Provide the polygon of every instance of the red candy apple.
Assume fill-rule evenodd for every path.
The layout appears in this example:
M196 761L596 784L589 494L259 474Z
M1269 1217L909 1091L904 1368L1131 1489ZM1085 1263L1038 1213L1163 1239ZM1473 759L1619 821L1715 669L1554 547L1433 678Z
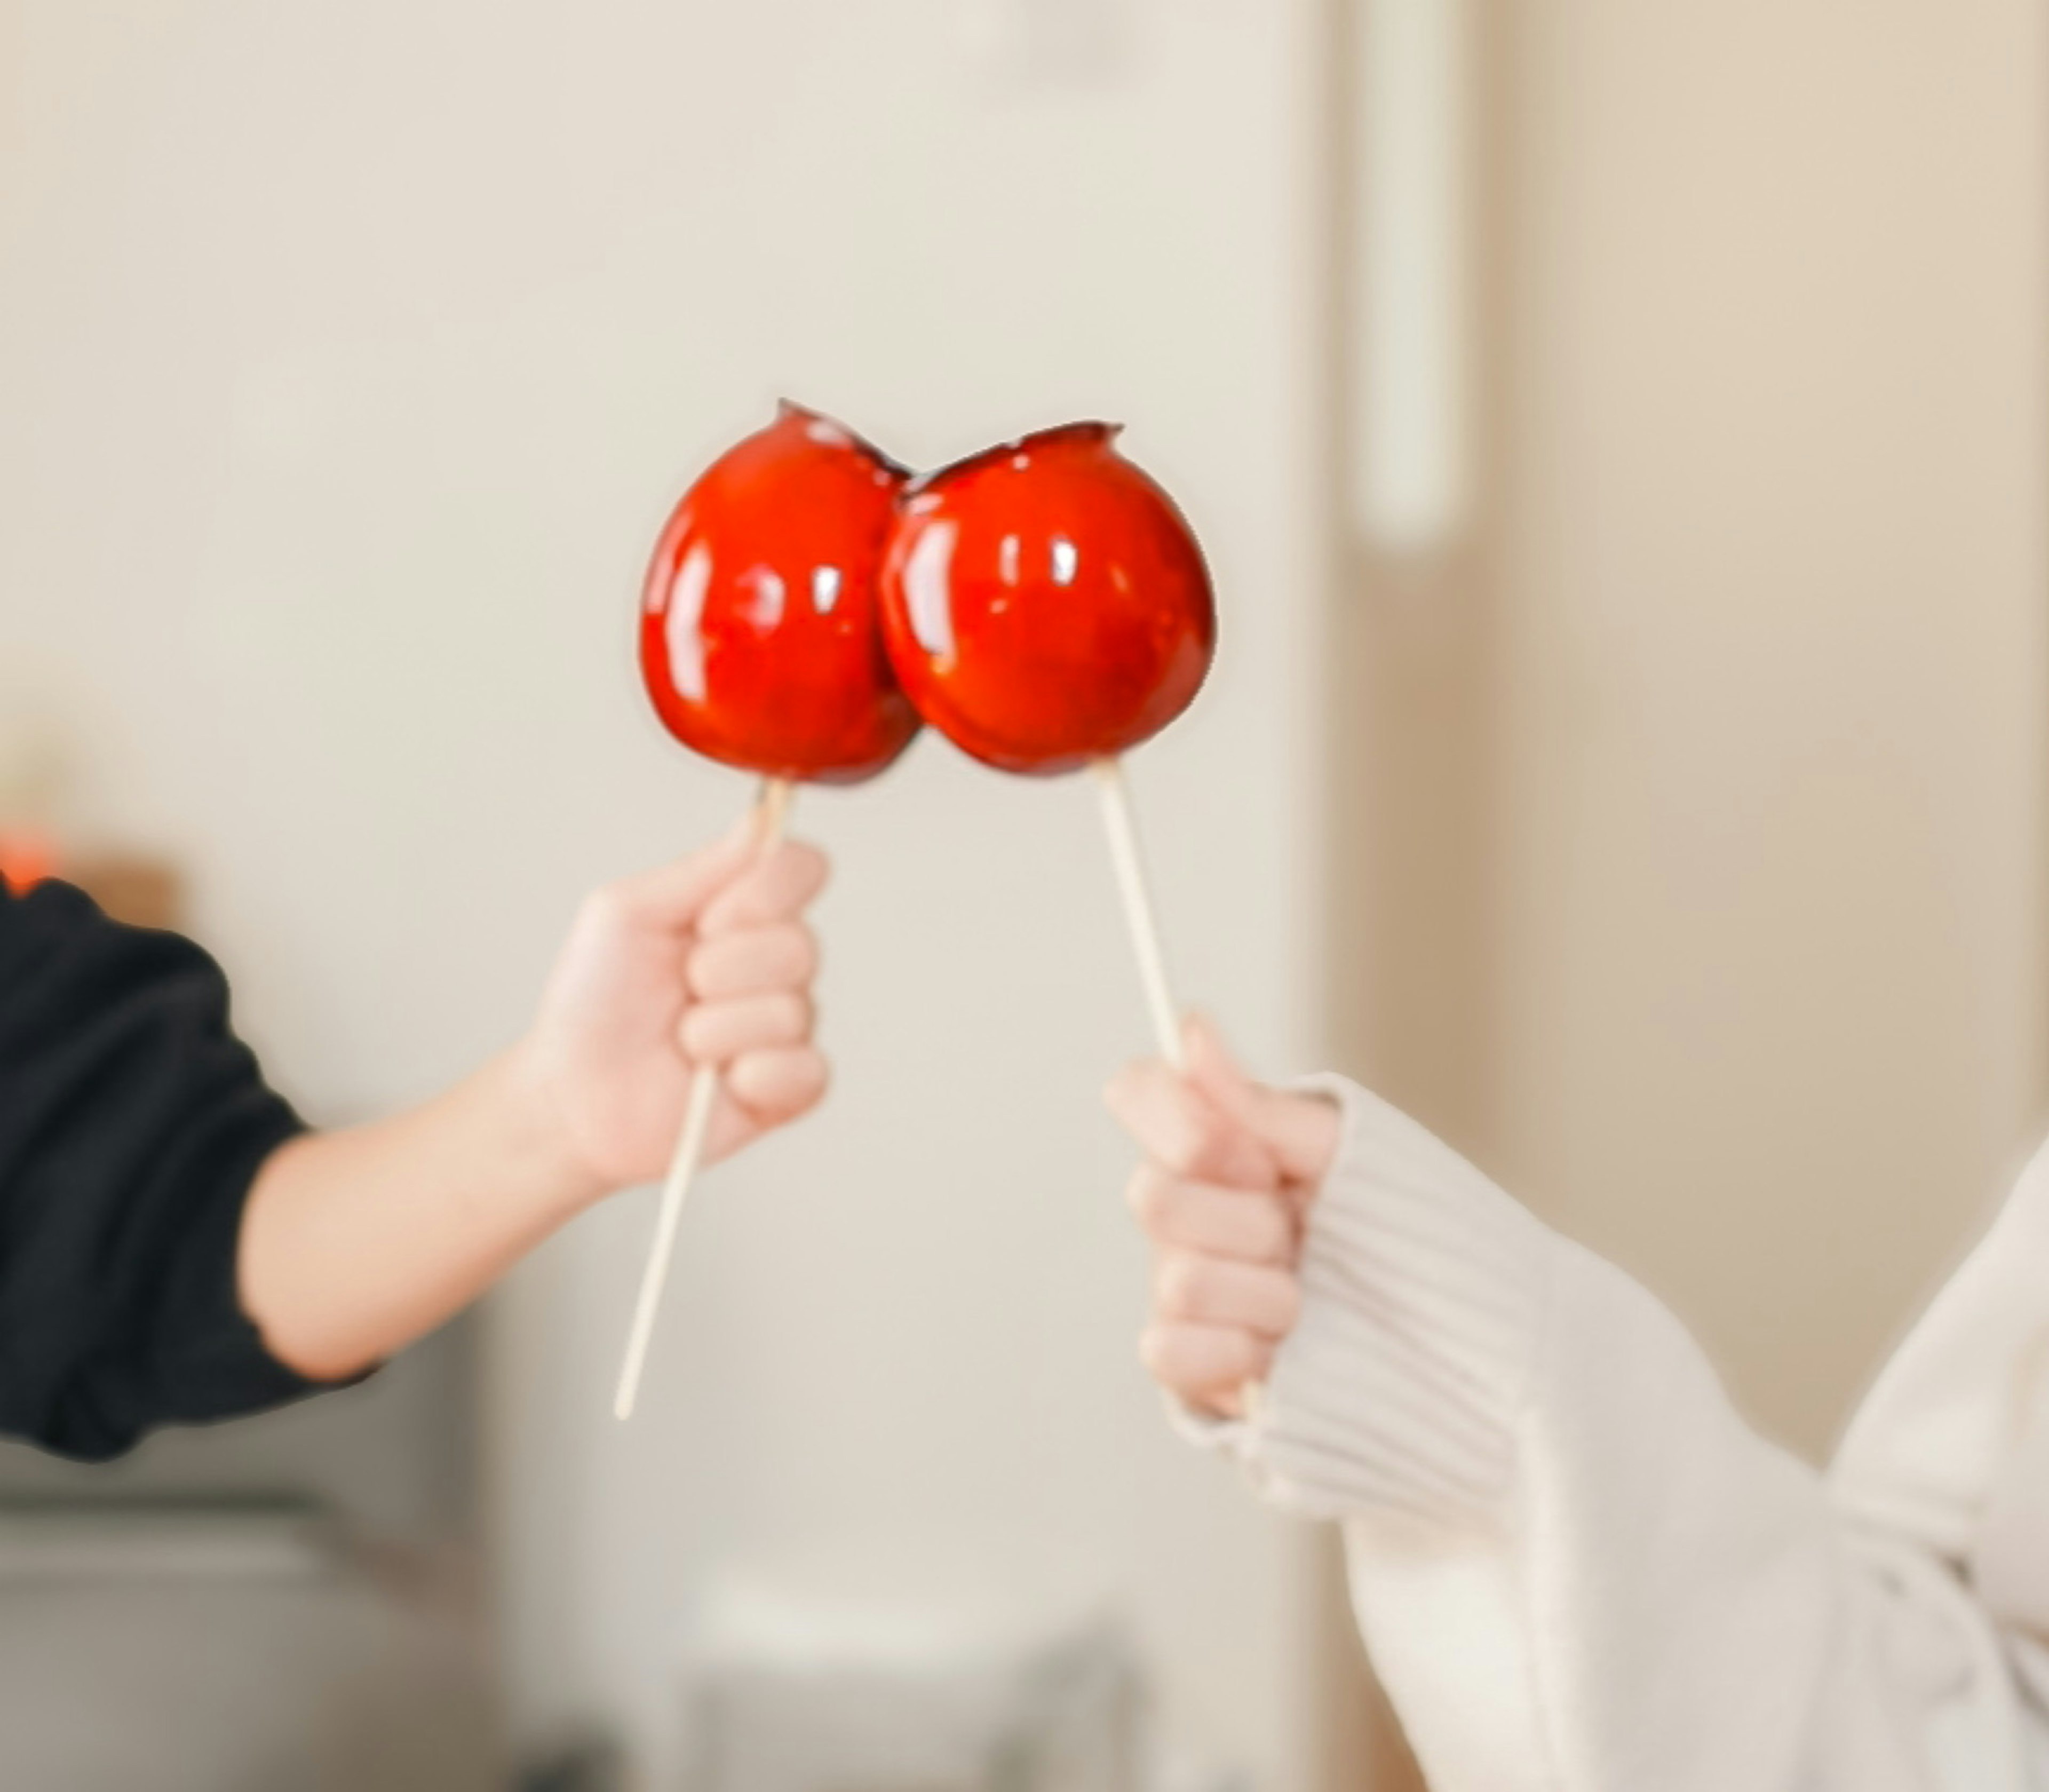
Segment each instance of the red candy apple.
M973 756L1009 772L1051 775L1123 752L1161 730L1189 704L1203 679L1213 652L1216 624L1210 580L1191 529L1164 490L1114 448L1116 426L1084 422L1043 431L974 456L909 485L903 494L881 579L883 628L896 676L923 716Z
M892 676L878 626L877 576L906 472L836 422L786 402L772 425L736 445L704 472L679 503L659 538L644 585L640 656L647 690L663 724L682 743L714 760L770 777L850 783L877 775L898 756L919 729L919 717Z

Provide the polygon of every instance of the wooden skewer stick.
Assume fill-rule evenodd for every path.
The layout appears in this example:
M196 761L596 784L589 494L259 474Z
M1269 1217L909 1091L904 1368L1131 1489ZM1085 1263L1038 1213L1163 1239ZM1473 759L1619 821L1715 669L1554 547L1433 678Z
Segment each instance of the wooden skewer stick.
M685 1201L704 1152L721 1085L720 1067L707 1063L697 1070L690 1082L685 1117L661 1193L656 1227L645 1266L614 1405L615 1417L624 1421L632 1416L654 1326L660 1307ZM787 779L764 779L754 812L757 852L766 854L780 842L793 790Z
M1094 762L1112 857L1149 1008L1162 1057L1178 1072L1187 1069L1179 1012L1172 993L1126 783L1120 760L1109 756Z

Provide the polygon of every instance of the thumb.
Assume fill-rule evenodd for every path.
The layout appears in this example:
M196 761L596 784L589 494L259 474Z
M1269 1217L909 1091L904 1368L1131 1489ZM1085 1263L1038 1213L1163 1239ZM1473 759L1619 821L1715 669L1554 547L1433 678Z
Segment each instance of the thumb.
M1285 1179L1297 1184L1321 1180L1336 1144L1337 1115L1331 1105L1318 1098L1278 1090L1252 1079L1232 1056L1215 1027L1203 1017L1192 1017L1183 1024L1188 1079L1215 1104L1248 1129L1272 1152Z
M613 892L629 918L653 926L682 929L692 924L702 910L752 865L755 854L755 830L751 814L718 839L671 862L624 879L613 886Z

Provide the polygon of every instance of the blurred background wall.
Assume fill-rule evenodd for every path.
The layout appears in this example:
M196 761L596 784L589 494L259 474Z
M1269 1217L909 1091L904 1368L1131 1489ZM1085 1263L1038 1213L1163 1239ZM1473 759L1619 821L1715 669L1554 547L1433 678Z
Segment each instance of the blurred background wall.
M1476 322L1479 490L1468 521L1443 548L1399 556L1357 549L1339 612L1374 700L1339 705L1355 733L1333 834L1350 844L1346 898L1378 931L1339 1026L1549 1212L1674 1294L1773 1429L1817 1449L1908 1303L2011 1168L2042 1096L2042 814L2049 445L2044 414L2045 48L2036 8L1783 4L1652 9L1573 0L1472 14L1482 114L1472 212L1485 286Z
M1277 1071L1311 1061L1317 713L1304 702L1320 608L1304 249L1315 228L1308 8L1225 0L1013 5L890 0L582 5L434 0L305 9L215 0L97 6L14 0L0 8L0 706L44 715L70 745L69 825L161 847L188 869L194 927L231 966L243 1024L312 1116L336 1121L425 1094L513 1035L580 892L724 829L751 792L661 739L636 689L631 632L640 574L659 523L696 468L787 393L842 414L904 457L929 464L1037 423L1106 414L1200 519L1224 590L1226 651L1213 689L1134 772L1184 983ZM694 1613L723 1595L894 1602L978 1635L1100 1607L1127 1614L1161 1679L1166 1724L1191 1754L1289 1787L1304 1776L1297 1539L1169 1436L1134 1355L1145 1282L1099 1084L1147 1036L1087 786L1003 783L932 741L875 789L804 801L799 825L836 853L822 1004L839 1079L830 1114L719 1176L695 1211L640 1418L622 1430L607 1404L651 1208L628 1199L544 1251L488 1317L483 1475L515 1731L531 1736L591 1716L621 1725L656 1784L675 1759L677 1661Z
M2043 1098L2048 45L2022 2L1634 0L760 0L751 6L0 2L0 724L65 742L67 829L173 856L277 1075L317 1118L342 1119L426 1092L511 1035L579 892L722 826L747 793L659 739L633 686L628 619L646 544L690 472L787 391L927 462L1044 420L1106 412L1200 520L1224 593L1216 684L1135 771L1184 983L1276 1072L1334 1054L1676 1305L1762 1425L1811 1455L2029 1142ZM511 1729L527 1739L591 1716L619 1725L656 1785L678 1748L675 1674L694 1625L737 1600L888 1603L980 1635L1100 1607L1129 1615L1191 1757L1246 1767L1262 1792L1401 1782L1317 1540L1270 1523L1165 1435L1131 1355L1144 1280L1096 1085L1145 1035L1085 791L999 783L929 742L882 786L805 802L801 823L836 852L825 998L836 1099L814 1123L720 1173L696 1211L641 1419L618 1430L605 1398L649 1212L625 1200L548 1247L486 1316L477 1475ZM403 1417L351 1457L412 1450ZM1394 242L1443 276L1408 285Z

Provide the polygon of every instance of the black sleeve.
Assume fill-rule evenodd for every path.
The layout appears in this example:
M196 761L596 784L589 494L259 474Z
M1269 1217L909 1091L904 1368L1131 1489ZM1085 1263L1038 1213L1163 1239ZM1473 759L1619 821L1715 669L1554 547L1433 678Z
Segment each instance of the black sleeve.
M205 953L177 935L115 924L78 890L53 882L14 896L0 881L0 1429L66 1456L94 1460L119 1454L160 1424L214 1419L278 1404L313 1388L268 1354L237 1298L235 1252L244 1201L260 1165L302 1123L262 1079L251 1052L228 1030L226 981Z

